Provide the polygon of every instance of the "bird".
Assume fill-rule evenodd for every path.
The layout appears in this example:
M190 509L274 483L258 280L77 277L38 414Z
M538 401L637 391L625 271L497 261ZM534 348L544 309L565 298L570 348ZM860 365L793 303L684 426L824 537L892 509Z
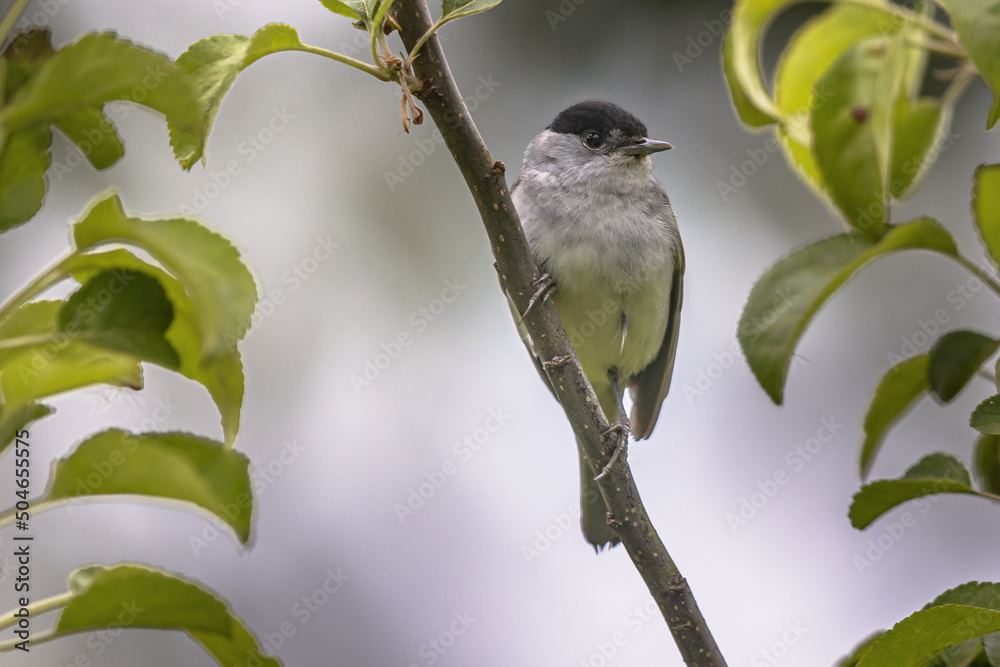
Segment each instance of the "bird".
M535 297L550 298L607 419L635 441L650 437L670 386L678 340L685 262L683 248L671 203L662 185L652 175L652 154L674 148L669 143L648 138L646 126L635 116L612 102L594 100L577 103L560 112L527 146L521 169L510 194L541 276ZM595 479L596 473L580 448L581 522L585 539L598 551L619 543ZM519 331L543 379L552 391L523 322L524 314L514 309ZM623 381L632 397L631 415L627 418L622 407Z

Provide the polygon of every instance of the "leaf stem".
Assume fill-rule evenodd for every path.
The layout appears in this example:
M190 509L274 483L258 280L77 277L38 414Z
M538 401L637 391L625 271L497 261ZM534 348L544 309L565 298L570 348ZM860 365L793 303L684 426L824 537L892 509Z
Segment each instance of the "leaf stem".
M24 287L0 307L0 323L20 307L66 277L66 272L62 265L75 255L76 250L61 258Z
M928 17L897 5L876 0L835 0L840 3L863 6L889 13L926 29L943 40L958 45L956 34L942 24Z
M386 15L395 0L384 0L379 5L378 9L372 20L372 24L370 28L370 45L373 62L380 63L379 55L377 51L377 44L381 43L384 44L383 25Z
M67 591L58 595L43 599L26 607L29 613L29 617L31 618L68 605L72 600L75 595L71 592ZM0 616L0 629L2 629L16 624L17 620L14 610ZM35 643L34 638L31 643Z
M310 53L331 59L350 66L369 74L382 81L395 81L397 77L394 72L385 68L367 63L336 52L331 51L318 47L307 45L303 45L300 47L296 47L294 50Z
M37 514L57 504L60 500L45 500L43 496L30 501L32 514ZM13 523L16 515L16 510L13 506L0 513L0 529L4 528ZM4 626L0 623L0 629Z
M430 28L419 38L413 47L409 52L407 58L407 62L412 62L424 44L444 25L448 22L443 15L442 17L432 24Z
M52 629L36 634L29 640L32 647L55 639L59 636L55 629ZM7 652L15 649L16 645L21 642L16 638L4 642L0 642L0 653Z
M16 0L12 7L8 11L0 23L0 47L4 46L4 43L14 26L14 24L27 7L31 0Z
M1000 283L986 272L983 268L960 253L953 257L955 260L986 285L1000 297Z

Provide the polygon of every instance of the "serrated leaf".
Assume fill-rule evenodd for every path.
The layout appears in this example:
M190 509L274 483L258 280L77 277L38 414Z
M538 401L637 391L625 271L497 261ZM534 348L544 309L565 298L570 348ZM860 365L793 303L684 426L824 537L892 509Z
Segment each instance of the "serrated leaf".
M945 106L931 99L921 99L912 103L903 96L896 101L893 119L893 142L888 185L890 194L897 199L902 198L915 189L941 150L942 143L946 140L951 119L951 105Z
M57 317L63 301L42 301L26 304L7 317L0 325L0 340L28 336L38 336L42 340L38 344L21 346L13 349L0 349L0 390L7 405L23 405L41 398L99 383L136 388L142 388L142 375L140 363L136 357L100 348L68 337L51 340L58 331Z
M827 91L828 95L825 101L814 109L811 118L814 158L830 195L851 226L875 238L880 238L888 221L886 193L879 155L885 150L879 148L881 142L875 138L884 133L885 128L874 124L880 118L872 111L876 103L879 77L884 59L886 39L870 38L856 43L845 51L816 84L816 88Z
M990 165L980 165L977 169L974 176L972 208L974 221L981 240L994 265L1000 266L1000 163Z
M875 642L858 663L858 667L922 667L925 662L946 649L983 635L1000 630L1000 612L974 607L948 604L919 611L898 623Z
M865 485L853 498L849 513L852 526L858 529L866 528L883 514L908 501L929 495L945 493L955 493L982 496L972 488L968 471L958 459L944 453L934 453L925 457L909 469L902 478L894 480L882 480Z
M45 175L50 163L51 131L46 123L37 123L10 133L0 151L0 233L28 221L40 210L46 191L46 180Z
M69 337L111 350L131 355L176 370L180 363L178 353L164 337L174 318L173 307L159 281L151 275L126 269L115 271L104 271L94 276L68 299L59 314L59 331Z
M239 251L225 238L194 221L186 219L147 220L127 216L117 195L110 194L96 203L72 231L77 249L84 250L112 241L130 243L146 251L183 283L194 305L196 321L202 338L201 358L208 359L234 350L237 341L245 335L257 298L255 281L241 259Z
M84 108L54 119L52 123L76 145L84 156L96 169L101 170L109 168L118 162L124 155L124 145L115 127L104 113L102 107L95 106Z
M16 438L17 433L31 423L54 413L54 409L46 405L35 403L31 403L13 406L6 406L0 403L0 456L2 456L6 449Z
M198 584L177 574L138 564L119 564L107 568L87 567L70 574L70 589L74 591L74 598L62 611L55 627L57 635L105 628L114 623L125 625L121 617L126 614L130 619L129 627L207 631L229 637L232 632L232 620L226 605Z
M967 384L981 367L996 351L1000 345L1000 340L974 331L960 330L947 333L938 339L930 351L930 364L928 370L928 380L931 391L944 403L950 402Z
M263 653L258 643L224 601L200 583L179 574L137 563L120 563L108 567L93 565L78 568L69 577L69 588L74 596L61 613L54 630L56 637L75 633L116 627L147 628L185 631L224 667L247 664L262 667L280 667L282 662Z
M201 357L203 343L197 322L194 303L182 284L170 274L141 260L124 249L116 249L105 252L73 255L62 267L81 283L86 282L99 272L106 270L123 269L147 273L154 276L164 288L173 306L174 318L164 337L180 356L179 373L201 384L207 389L220 412L226 445L232 445L238 432L244 388L244 380L240 352L235 348L204 361Z
M993 494L1000 495L1000 438L996 435L981 435L977 440L973 458L973 471L982 490Z
M1000 395L995 395L981 402L974 410L970 416L970 426L982 433L993 435L1000 435Z
M249 461L245 455L223 447L222 443L185 433L152 433L134 434L118 429L111 429L85 439L70 455L55 462L46 499L55 500L64 498L119 494L129 494L176 500L193 504L215 515L231 526L242 544L249 539L251 524L251 484L248 471Z
M330 11L347 17L356 20L360 20L361 16L351 7L347 3L336 0L320 0L321 4Z
M917 399L922 396L928 385L927 372L929 361L928 355L919 355L895 365L880 381L873 394L864 422L864 438L861 449L860 460L860 472L862 479L867 477L876 454L886 434L895 422L909 410Z
M764 82L759 61L759 55L764 31L775 16L797 0L744 0L734 5L732 19L724 40L723 49L724 71L737 110L744 123L754 127L770 124L781 117L781 112L770 95Z
M977 582L973 581L958 586L942 593L924 607L924 609L947 604L952 604L978 607L1000 611L1000 584L988 582Z
M442 23L471 15L485 11L499 4L501 0L442 0Z
M987 129L992 128L1000 117L1000 40L996 39L1000 31L1000 0L941 0L940 4L948 11L951 23L960 41L965 47L968 56L994 94L994 102L988 115Z
M267 55L283 51L304 50L304 46L300 41L296 30L290 26L282 24L270 24L261 28L252 36L220 34L195 42L177 60L177 66L189 75L196 90L200 108L200 121L196 131L189 134L174 134L171 138L179 162L184 169L190 169L199 159L203 159L205 144L222 99L231 87L237 75L254 62Z
M774 122L772 117L758 109L744 91L736 73L734 60L735 56L732 45L731 33L727 30L723 38L722 47L723 71L733 105L739 119L747 126L753 128L763 127Z
M885 631L877 631L865 639L852 650L851 654L843 658L838 662L837 667L857 667L858 663L863 656L880 637L885 634Z
M845 234L826 239L800 249L780 260L763 275L752 288L740 320L738 336L749 366L764 389L776 404L781 404L791 358L798 341L812 319L828 298L868 262L892 252L907 249L927 249L954 256L957 252L954 240L948 231L932 218L919 218L912 221L892 226L882 239L877 242L860 233Z
M111 33L88 34L73 44L61 48L46 62L0 113L0 122L10 132L41 121L49 121L81 110L94 108L108 101L118 100L138 103L164 114L172 134L177 132L189 134L197 131L199 120L198 105L186 76L164 55L134 44Z

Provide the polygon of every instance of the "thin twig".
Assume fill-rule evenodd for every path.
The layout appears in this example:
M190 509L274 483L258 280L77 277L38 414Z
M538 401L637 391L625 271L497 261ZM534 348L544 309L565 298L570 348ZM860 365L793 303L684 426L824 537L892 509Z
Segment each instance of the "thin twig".
M464 177L480 213L491 244L500 278L519 312L525 312L540 274L532 257L506 184L504 164L494 161L484 143L455 84L437 37L432 35L421 47L421 57L413 61L414 72L422 84L417 94L433 118ZM698 608L690 589L669 555L644 508L625 456L619 458L598 483L609 512L609 519L659 607L687 665L698 667L722 667L726 664ZM594 471L603 469L609 464L617 442L578 361L552 303L543 299L523 320L549 379ZM432 25L425 0L398 0L393 11L404 43L411 53Z

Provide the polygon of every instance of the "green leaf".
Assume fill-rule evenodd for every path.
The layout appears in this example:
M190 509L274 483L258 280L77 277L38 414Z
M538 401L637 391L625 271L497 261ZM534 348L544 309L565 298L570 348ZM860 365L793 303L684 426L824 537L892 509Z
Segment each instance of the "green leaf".
M105 628L112 624L138 628L178 629L213 632L227 637L232 635L232 620L226 605L198 584L177 574L138 564L120 564L109 567L93 566L81 568L70 574L69 585L74 594L72 601L62 611L54 630L59 635ZM129 616L129 624L122 621L123 616Z
M45 174L50 163L51 131L46 123L38 123L10 133L0 152L0 233L28 221L40 210L46 190Z
M847 48L859 40L886 32L885 13L875 8L850 4L835 4L811 19L798 29L789 41L776 67L774 89L776 104L783 114L782 124L776 130L776 134L788 162L796 168L803 179L816 193L829 202L829 196L812 153L811 116L812 109L826 100L828 94L825 89L816 90L817 82Z
M442 16L441 23L468 16L488 10L498 5L501 0L442 0Z
M948 604L963 605L1000 611L1000 584L987 582L977 582L973 581L958 586L943 593L926 605L924 609Z
M191 503L217 516L232 527L242 544L249 539L251 525L252 493L248 469L249 461L245 455L223 447L222 443L184 433L145 433L137 435L118 429L110 429L86 439L68 456L54 463L46 500L114 494L131 494L176 500Z
M44 342L0 351L0 389L8 406L27 404L38 399L94 384L102 383L138 389L142 387L142 374L139 360L133 356L103 349L67 336L58 337L57 317L63 301L42 301L26 304L13 313L0 324L0 341L21 336L39 336Z
M732 21L727 31L723 46L724 72L738 112L742 121L755 128L773 122L781 117L781 111L772 99L764 82L759 63L759 56L764 33L768 25L778 13L798 0L743 0L734 4Z
M993 435L1000 435L1000 395L995 395L986 399L975 408L970 417L970 426L982 433Z
M928 371L928 380L931 391L944 403L950 402L967 384L987 359L991 357L1000 346L1000 340L973 331L961 330L947 333L939 338L930 351L930 363Z
M232 635L227 638L220 634L201 631L190 631L189 633L194 640L201 644L204 649L218 661L220 665L239 667L252 665L256 667L281 667L282 663L275 658L263 653L256 639L242 622L234 616L232 620Z
M948 604L919 611L898 623L875 642L858 663L858 667L923 667L925 662L944 650L980 636L1000 630L1000 612L974 607Z
M940 4L948 11L952 25L960 41L964 45L969 58L994 93L994 102L988 116L987 129L992 128L1000 117L1000 40L996 39L1000 31L1000 0L940 0Z
M261 667L281 667L281 662L262 653L259 644L227 605L203 585L181 575L138 563L120 563L108 567L97 565L81 567L70 574L68 585L74 597L62 611L54 629L56 637L75 633L116 627L184 630L223 666L254 665Z
M171 138L179 162L184 169L190 169L199 159L203 159L207 138L223 97L231 87L237 75L254 62L267 55L283 51L303 50L305 46L301 42L295 29L285 24L270 24L261 28L252 36L220 34L195 42L177 59L177 66L189 75L196 91L200 109L200 121L196 131L189 134L174 134Z
M908 501L929 495L944 493L954 493L974 495L981 495L971 487L971 482L968 471L958 459L943 453L934 453L925 457L909 469L902 478L894 480L882 480L865 485L853 498L849 513L852 526L858 529L866 528L883 514Z
M16 438L17 433L31 423L54 413L54 409L46 405L34 403L7 407L0 403L0 456Z
M774 265L759 279L752 289L740 320L738 336L749 365L764 389L775 403L781 404L790 363L796 344L811 320L828 298L868 262L889 253L905 249L927 249L954 256L958 253L954 240L946 229L933 219L921 218L892 226L882 239L877 242L862 234L852 233L826 239L797 250Z
M43 120L49 121L85 109L90 109L112 100L132 101L162 113L166 118L171 133L194 133L198 130L199 108L185 74L164 55L134 44L111 33L86 35L75 43L62 48L48 60L0 113L0 122L9 132Z
M256 303L256 286L237 249L225 238L194 221L185 219L146 220L127 216L117 195L110 194L96 203L79 223L73 227L73 236L78 249L85 250L110 241L130 243L148 252L184 285L194 305L196 319L203 343L201 358L208 359L232 351L245 333Z
M981 488L987 492L1000 495L1000 438L996 435L981 435L977 440L973 458L973 470Z
M904 97L899 97L894 108L892 133L893 141L888 185L890 195L901 199L916 188L940 152L942 143L947 139L951 120L951 105L943 106L932 99L921 99L912 103Z
M886 44L885 39L871 38L857 43L845 51L817 83L816 89L828 93L827 99L813 110L811 120L814 158L833 200L852 226L874 238L880 238L887 222L886 195L880 164L880 148L875 136L883 134L885 128L874 125L880 116L873 113ZM880 142L888 145L887 139Z
M897 100L903 98L905 91L905 77L909 67L908 58L910 51L907 41L910 37L910 31L904 27L885 42L876 79L870 114L872 132L879 171L884 188L887 192L890 188L894 139L893 132Z
M744 91L736 74L734 60L735 56L733 51L731 34L728 30L723 39L722 46L723 68L724 74L733 105L737 113L738 118L747 126L753 128L765 126L774 122L773 118L757 108Z
M876 641L885 634L885 631L878 631L869 636L853 649L850 655L843 658L838 662L837 667L857 667L860 660Z
M990 165L980 165L977 169L974 176L972 209L974 220L981 240L994 264L1000 267L1000 163Z
M896 421L907 412L928 387L927 377L929 361L928 355L919 355L895 365L880 381L873 394L864 422L864 439L862 445L860 459L860 471L862 479L867 477L876 454L886 434Z
M360 20L361 16L347 4L338 0L320 0L321 4L330 11L347 17L356 20Z
M107 169L119 161L124 155L124 145L114 126L99 106L84 108L54 119L52 123L76 145L91 164L98 170Z
M177 352L163 336L174 319L173 307L159 281L151 275L127 270L109 271L96 275L71 296L61 310L59 316L59 328L62 333L97 346L132 355L176 370L180 363Z
M174 319L166 333L166 339L177 352L180 358L179 373L203 385L209 392L220 412L226 444L232 445L238 432L244 388L244 380L240 353L235 348L203 361L201 357L203 342L198 326L194 303L182 284L168 273L141 260L124 249L117 249L105 252L74 255L63 265L81 284L91 280L94 275L104 270L123 269L147 273L154 276L164 288L173 307Z

